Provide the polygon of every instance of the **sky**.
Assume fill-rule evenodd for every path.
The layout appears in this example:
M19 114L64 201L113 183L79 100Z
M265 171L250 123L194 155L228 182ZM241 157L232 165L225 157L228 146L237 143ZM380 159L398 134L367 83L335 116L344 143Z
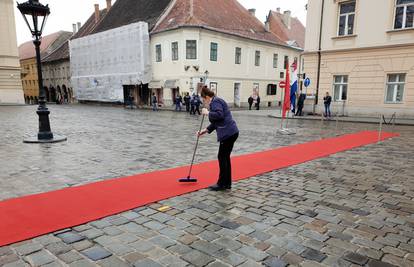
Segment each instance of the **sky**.
M72 0L68 1L56 0L39 0L43 4L48 4L51 10L51 14L48 19L44 32L44 35L50 34L61 30L72 31L72 24L78 22L84 23L94 11L94 4L98 3L101 9L105 8L106 4L106 0ZM305 6L308 0L237 0L246 8L256 8L256 16L263 22L270 9L274 10L278 7L280 7L282 12L289 9L292 13L292 16L299 18L304 25L306 24L306 13ZM16 0L15 3L15 14L16 24L17 40L19 45L25 42L31 40L31 36L22 16L16 7ZM25 2L25 0L21 0L18 2Z

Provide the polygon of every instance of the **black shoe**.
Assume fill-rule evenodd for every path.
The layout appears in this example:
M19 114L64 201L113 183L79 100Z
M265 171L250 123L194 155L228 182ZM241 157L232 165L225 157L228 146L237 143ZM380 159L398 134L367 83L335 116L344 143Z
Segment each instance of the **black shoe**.
M209 186L209 189L212 191L223 191L227 189L228 189L228 188L215 184L216 185Z

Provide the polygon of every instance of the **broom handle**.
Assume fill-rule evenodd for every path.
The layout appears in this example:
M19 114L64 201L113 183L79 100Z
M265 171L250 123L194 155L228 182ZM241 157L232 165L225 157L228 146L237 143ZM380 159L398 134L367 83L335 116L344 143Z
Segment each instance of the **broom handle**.
M195 157L198 146L200 136L197 133L197 139L195 147L193 154L191 163L189 171L188 178L190 178ZM204 114L203 114L200 126L199 132L201 132L205 116Z

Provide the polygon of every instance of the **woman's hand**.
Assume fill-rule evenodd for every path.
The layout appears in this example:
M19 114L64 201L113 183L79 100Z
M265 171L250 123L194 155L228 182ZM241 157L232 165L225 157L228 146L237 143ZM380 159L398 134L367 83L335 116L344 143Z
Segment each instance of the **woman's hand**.
M208 133L208 130L206 129L204 129L200 131L197 131L197 135L200 136L204 135L204 134Z
M201 112L203 115L209 115L209 112L207 108L203 108Z

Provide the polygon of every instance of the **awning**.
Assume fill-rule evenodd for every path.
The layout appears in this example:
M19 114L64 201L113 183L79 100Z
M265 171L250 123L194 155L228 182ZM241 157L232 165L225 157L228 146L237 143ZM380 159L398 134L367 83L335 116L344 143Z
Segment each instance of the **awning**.
M150 88L162 88L162 82L159 80L154 80L156 81L151 81L148 86Z
M166 80L164 86L164 88L175 88L177 87L176 83L177 85L178 80Z

